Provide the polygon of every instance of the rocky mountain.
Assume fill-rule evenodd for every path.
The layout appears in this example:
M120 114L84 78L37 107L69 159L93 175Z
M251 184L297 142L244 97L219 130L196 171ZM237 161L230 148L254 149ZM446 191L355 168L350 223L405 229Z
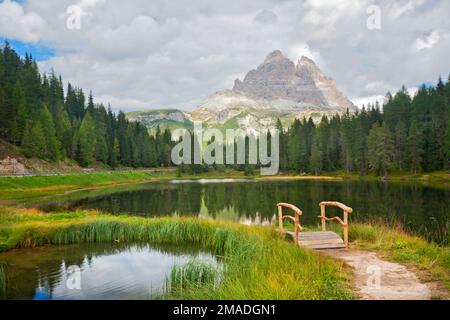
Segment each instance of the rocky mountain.
M302 57L296 64L284 56L281 51L277 50L269 54L265 59L256 69L249 71L243 80L236 79L232 89L218 92L207 98L196 108L191 112L186 112L184 118L179 114L181 123L197 121L202 121L208 125L223 128L241 128L248 133L273 128L278 117L287 125L297 118L311 117L318 122L323 115L331 116L337 113L341 114L347 111L354 112L356 108L350 100L341 92L337 88L334 80L326 76L310 58ZM163 121L170 120L175 115L168 113L166 118L160 114L145 112L136 120L155 125L158 115Z
M155 130L158 125L162 128L168 128L172 130L178 128L193 129L193 122L189 120L187 116L183 111L176 109L160 109L156 110L140 111L127 113L127 118L132 121L138 121L145 125L151 133Z

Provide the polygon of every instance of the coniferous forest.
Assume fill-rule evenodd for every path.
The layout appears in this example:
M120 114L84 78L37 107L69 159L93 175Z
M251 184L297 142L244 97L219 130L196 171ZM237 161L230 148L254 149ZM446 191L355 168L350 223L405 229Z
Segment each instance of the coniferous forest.
M20 147L26 157L36 157L55 162L67 158L76 160L81 166L86 167L97 161L114 168L120 165L130 167L155 167L170 165L171 136L170 131L158 131L155 136L150 136L146 128L141 124L128 121L122 111L117 115L100 104L94 104L92 93L86 96L82 89L68 84L65 91L62 79L53 73L41 76L36 63L30 55L20 58L7 42L0 52L0 138Z
M95 104L92 92L86 96L82 89L69 84L65 87L61 78L53 73L41 75L36 63L29 54L22 58L6 43L0 51L0 138L19 147L26 157L35 157L55 162L68 158L76 161L85 168L99 162L114 168L119 166L134 167L158 167L171 165L170 154L174 143L171 139L171 132L167 129L163 131L157 128L155 135L150 135L146 127L139 123L128 121L123 112L116 114L101 104ZM412 98L404 87L392 96L389 92L384 105L368 105L355 114L337 115L329 119L324 117L318 125L310 119L296 120L289 129L283 128L279 120L277 126L280 131L280 170L318 174L325 172L342 171L358 173L363 175L371 173L386 176L392 170L411 173L428 172L450 168L450 81L444 83L440 78L435 86L422 86ZM192 173L208 170L207 166L189 166ZM256 166L245 165L234 168L251 173Z

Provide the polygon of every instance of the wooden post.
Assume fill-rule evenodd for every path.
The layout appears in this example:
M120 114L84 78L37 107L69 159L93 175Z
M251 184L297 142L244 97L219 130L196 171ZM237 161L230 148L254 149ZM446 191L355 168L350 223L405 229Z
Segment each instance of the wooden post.
M325 212L325 205L320 204L322 205L320 205L321 209L321 217L322 231L326 231L326 227Z
M280 231L283 231L283 219L282 210L282 206L278 206L278 213L279 227Z
M343 240L346 247L348 247L349 242L349 238L348 236L349 232L349 228L348 215L353 212L353 209L339 202L328 201L324 201L320 203L321 211L321 216L318 218L321 218L322 222L322 231L326 231L325 221L337 221L343 228ZM325 212L326 206L331 206L340 208L343 212L344 217L342 221L339 217L328 218L326 217Z
M344 228L343 233L344 231L344 243L347 248L348 246L348 217L348 213L345 209L344 211Z
M299 216L297 212L295 212L294 221L294 240L297 246L298 244L299 246Z

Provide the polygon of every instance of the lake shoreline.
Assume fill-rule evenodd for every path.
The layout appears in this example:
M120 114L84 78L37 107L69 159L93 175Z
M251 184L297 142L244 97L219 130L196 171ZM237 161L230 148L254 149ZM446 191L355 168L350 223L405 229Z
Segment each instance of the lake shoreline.
M214 299L231 298L235 295L243 299L356 299L358 295L351 283L352 271L341 262L335 259L322 257L316 252L300 249L279 235L274 227L243 226L230 222L203 220L192 218L151 218L133 217L125 215L113 216L94 211L82 211L43 213L35 209L21 209L10 207L0 207L0 253L11 249L32 248L37 246L96 242L117 243L140 242L155 244L195 243L206 249L220 250L215 253L227 257L239 256L247 259L230 258L231 269L230 282L219 288L206 287L193 290L184 290L182 297L175 294L173 298L198 299ZM439 290L433 290L433 298L445 299L449 297L450 283L450 248L429 243L421 238L407 234L399 227L392 227L381 224L364 224L356 223L350 225L350 253L354 249L372 252L388 260L405 265L409 268L419 271L417 274L423 283L430 284L439 283ZM251 280L247 279L248 272L254 272L255 276ZM297 273L292 274L292 265L297 265ZM251 258L254 250L257 254Z
M211 250L218 256L222 256L227 267L222 280L219 285L215 283L204 283L200 286L184 287L180 290L175 290L170 298L181 299L284 299L288 300L305 299L354 299L348 280L348 269L343 267L343 263L329 258L321 257L312 252L301 250L287 241L277 232L271 228L242 226L237 224L189 218L150 218L105 215L99 212L85 211L45 214L36 210L0 207L0 252L16 248L31 248L49 244L53 245L83 243L117 243L140 242L152 244L185 244L200 245L203 250ZM295 263L297 272L291 272ZM4 280L8 276L1 276Z
M335 173L317 176L313 175L306 175L282 174L275 176L261 176L257 175L249 176L245 176L244 173L232 170L223 172L216 171L193 175L188 174L180 176L174 171L170 173L166 170L137 170L126 172L86 173L69 173L60 175L19 177L0 177L0 204L10 204L15 202L12 200L18 200L64 194L68 192L72 192L86 190L93 190L113 186L173 180L227 179L246 179L260 181L290 180L333 181L378 181L398 183L418 183L437 188L450 188L450 172L447 171L416 175L393 175L388 180L384 180L380 177L368 176L351 175L343 173Z

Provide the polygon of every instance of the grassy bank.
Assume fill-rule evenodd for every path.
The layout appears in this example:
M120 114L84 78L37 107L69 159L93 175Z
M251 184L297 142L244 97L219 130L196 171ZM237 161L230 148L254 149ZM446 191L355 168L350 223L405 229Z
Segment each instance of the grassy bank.
M201 279L192 285L171 292L173 298L200 299L347 299L352 297L347 279L348 271L341 262L318 256L312 252L300 250L290 242L286 242L277 232L269 228L249 227L228 223L205 221L196 219L168 218L149 219L136 217L103 215L99 213L81 211L77 212L44 214L35 210L16 209L9 207L0 207L0 250L38 246L48 244L66 244L88 242L146 242L154 244L194 244L223 257L224 267L221 282L212 281L209 272L205 279L205 266L189 266L190 279ZM176 281L173 283L177 289Z
M399 183L403 182L408 183L418 183L424 185L441 188L446 188L450 187L450 171L439 171L427 173L414 174L402 172L394 172L390 173L387 179L388 182L392 182ZM347 180L354 180L377 181L385 181L383 177L368 174L368 175L349 174L344 172L330 174L330 176L339 176Z
M443 247L430 243L419 237L413 236L403 231L402 226L387 226L380 223L373 223L371 224L350 224L350 229L349 231L350 239L356 247L363 249L376 251L383 256L390 260L411 266L423 272L418 275L425 281L437 281L443 284L450 291L450 247Z
M13 177L0 177L0 199L4 200L21 199L59 194L69 191L97 187L103 187L120 184L135 183L164 178L168 174L163 171L131 171L129 172L95 173L83 174L70 174L47 176Z
M232 170L212 171L195 175L185 174L181 177L178 176L176 169L139 170L126 172L90 173L80 173L59 175L43 176L17 177L0 177L0 200L7 201L33 199L55 195L60 195L71 191L103 188L113 186L182 178L183 179L212 179L241 178L261 180L314 180L329 181L358 180L375 181L380 180L380 177L351 175L341 172L329 173L321 176L303 175L296 173L281 173L275 176L245 176L243 172ZM450 172L436 172L431 174L416 175L399 174L390 176L390 181L395 182L411 182L424 184L436 187L441 187L445 188L450 187Z

